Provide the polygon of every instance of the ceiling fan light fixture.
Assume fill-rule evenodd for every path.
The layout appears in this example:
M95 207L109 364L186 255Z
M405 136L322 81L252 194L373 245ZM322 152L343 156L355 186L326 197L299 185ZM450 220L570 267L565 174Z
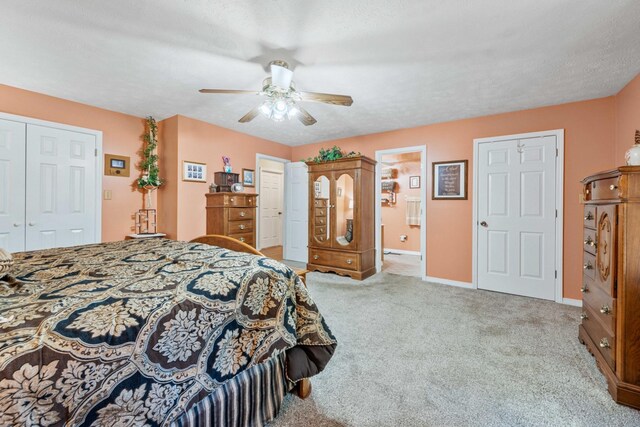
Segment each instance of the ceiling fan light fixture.
M272 84L284 90L289 90L292 81L293 73L292 71L288 69L288 64L283 61L274 61L275 63L271 63L270 67L271 69Z

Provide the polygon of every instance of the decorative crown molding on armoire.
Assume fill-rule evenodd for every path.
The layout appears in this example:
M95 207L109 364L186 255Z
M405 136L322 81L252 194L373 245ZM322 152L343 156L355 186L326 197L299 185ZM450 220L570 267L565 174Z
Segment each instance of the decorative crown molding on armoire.
M375 229L374 225L375 185L375 161L364 156L343 158L338 160L323 163L307 162L309 177L309 236L307 269L311 271L332 272L360 280L375 274Z
M608 383L608 390L616 402L640 409L640 264L639 260L640 246L640 166L626 166L587 177L582 181L584 198L583 279L581 290L583 294L582 322L579 328L579 339L595 357L598 366L605 376Z

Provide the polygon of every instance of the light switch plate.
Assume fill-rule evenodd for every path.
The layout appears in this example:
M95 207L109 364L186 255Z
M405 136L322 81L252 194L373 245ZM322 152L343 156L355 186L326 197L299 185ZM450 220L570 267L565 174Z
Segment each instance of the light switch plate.
M111 200L112 198L112 190L104 190L103 193L103 199L106 200Z

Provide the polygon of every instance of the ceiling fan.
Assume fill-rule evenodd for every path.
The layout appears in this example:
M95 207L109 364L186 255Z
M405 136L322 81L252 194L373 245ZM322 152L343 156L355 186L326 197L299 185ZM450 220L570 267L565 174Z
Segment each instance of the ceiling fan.
M261 113L265 116L275 121L281 121L296 117L306 126L312 125L318 121L297 103L302 102L320 102L334 105L351 106L353 101L351 96L297 91L292 79L293 73L286 62L281 60L270 62L271 76L264 79L262 90L258 92L245 90L207 89L200 89L199 93L238 94L256 94L265 97L264 102L254 108L241 118L238 122L243 123L251 121Z

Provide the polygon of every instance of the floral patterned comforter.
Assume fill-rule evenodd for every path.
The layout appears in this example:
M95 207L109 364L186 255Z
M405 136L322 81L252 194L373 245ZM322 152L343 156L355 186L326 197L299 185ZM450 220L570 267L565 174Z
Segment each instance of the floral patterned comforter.
M10 272L22 283L18 288L0 283L0 425L92 425L112 427L118 425L166 425L233 376L296 345L335 346L335 340L299 278L286 266L273 260L210 246L159 239L144 239L15 254L16 264Z

